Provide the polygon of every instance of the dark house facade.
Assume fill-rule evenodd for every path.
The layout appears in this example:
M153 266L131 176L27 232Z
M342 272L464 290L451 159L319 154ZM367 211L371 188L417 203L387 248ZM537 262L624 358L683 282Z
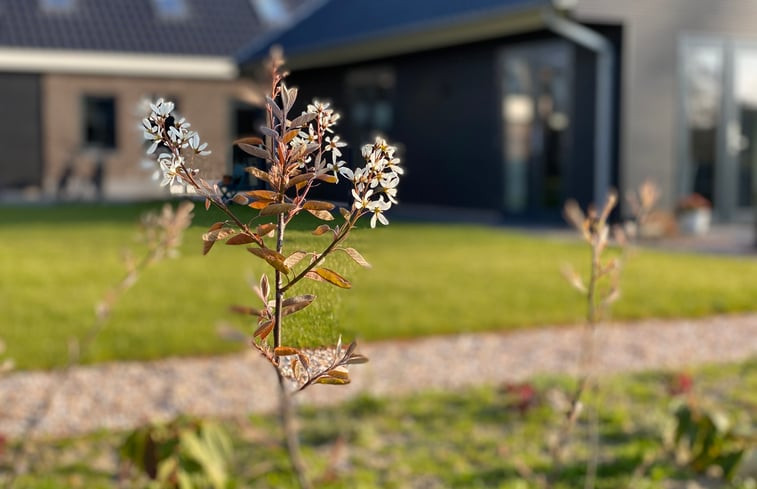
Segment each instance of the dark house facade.
M251 70L272 44L282 44L293 71L291 83L300 87L301 97L328 97L344 115L343 134L353 145L353 160L357 161L359 146L375 129L402 144L407 172L400 189L403 203L440 205L494 211L513 219L556 219L566 198L577 198L581 203L602 200L611 186L625 193L650 178L662 188L664 206L672 210L679 199L695 191L709 197L720 220L739 220L752 205L753 173L752 142L757 89L747 85L752 75L757 83L757 54L747 40L757 37L748 24L757 12L757 4L743 0L640 0L634 3L611 0L489 0L351 1L329 0L293 27L247 47L238 57L244 70Z

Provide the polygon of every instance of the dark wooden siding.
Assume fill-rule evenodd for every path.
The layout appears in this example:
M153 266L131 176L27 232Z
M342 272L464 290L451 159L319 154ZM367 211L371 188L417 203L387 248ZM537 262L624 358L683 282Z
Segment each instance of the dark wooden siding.
M31 185L40 185L42 177L42 144L40 115L41 111L40 75L36 75L0 73L0 105L3 115L0 119L0 188L18 188Z

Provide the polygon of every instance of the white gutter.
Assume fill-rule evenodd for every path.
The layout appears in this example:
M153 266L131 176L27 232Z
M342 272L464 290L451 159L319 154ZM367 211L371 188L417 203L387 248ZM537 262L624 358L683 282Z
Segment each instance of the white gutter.
M544 12L544 22L551 31L571 41L596 53L597 58L595 97L595 132L596 136L594 142L595 163L594 172L594 200L600 207L605 200L611 185L612 155L612 147L614 104L613 83L615 64L615 55L612 44L605 38L596 32L578 23L556 15L552 11Z
M14 72L128 76L138 77L179 78L222 80L234 79L239 75L237 66L232 57L210 56L193 56L150 54L143 54L24 48L0 48L0 71Z

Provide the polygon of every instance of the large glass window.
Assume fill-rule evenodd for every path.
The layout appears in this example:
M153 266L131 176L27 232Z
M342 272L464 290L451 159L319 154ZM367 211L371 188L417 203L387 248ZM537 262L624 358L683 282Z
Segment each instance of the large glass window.
M755 202L757 167L757 43L722 39L686 38L682 41L682 92L683 122L682 127L681 196L696 191L711 200L718 217L725 220L739 219L743 216L751 217L751 212L746 212Z
M533 211L538 212L559 209L566 196L564 178L567 172L567 131L571 122L570 103L572 80L570 47L565 42L548 40L503 49L501 60L502 117L504 134L504 209L507 213L516 214Z
M99 148L112 149L116 147L116 99L112 97L92 97L88 96L84 98L84 145Z
M718 46L692 44L685 50L684 71L685 122L685 128L688 143L686 148L689 179L687 187L692 191L698 193L711 200L715 197L715 172L718 155L718 137L722 127L722 99L723 93L722 78L724 58L722 49Z
M115 98L111 97L85 96L83 101L84 117L84 133L83 138L85 146L109 149L116 148L116 105Z

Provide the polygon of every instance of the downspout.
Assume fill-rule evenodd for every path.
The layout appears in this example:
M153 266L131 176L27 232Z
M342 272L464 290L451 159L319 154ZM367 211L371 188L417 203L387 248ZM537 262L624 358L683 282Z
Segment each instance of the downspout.
M599 205L605 201L611 185L612 157L612 144L614 112L613 83L615 64L615 55L613 46L605 37L583 25L562 16L558 16L552 9L544 12L543 16L546 27L553 32L570 41L595 53L597 57L595 105L595 131L594 152L595 158L593 187L594 191L594 201Z

